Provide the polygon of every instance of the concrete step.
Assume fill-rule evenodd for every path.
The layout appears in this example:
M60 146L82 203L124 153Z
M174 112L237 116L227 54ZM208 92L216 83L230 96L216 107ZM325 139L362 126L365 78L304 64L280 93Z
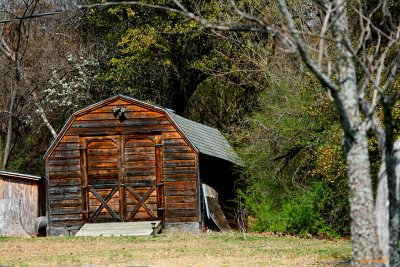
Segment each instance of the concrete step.
M75 236L138 236L151 235L153 231L152 227L152 223L156 224L154 230L155 234L161 230L162 226L161 221L141 221L139 222L126 222L104 223L86 223L79 231Z

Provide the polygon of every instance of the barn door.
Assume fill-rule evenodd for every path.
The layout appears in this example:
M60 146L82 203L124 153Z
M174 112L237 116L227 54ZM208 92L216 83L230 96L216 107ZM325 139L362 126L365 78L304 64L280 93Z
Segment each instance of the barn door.
M98 137L96 138L85 138L86 151L83 153L84 159L84 168L86 168L86 175L84 183L85 195L84 205L86 205L86 220L89 222L99 222L122 221L122 212L120 203L121 191L121 184L119 172L119 143L118 138L107 137L105 138Z
M163 215L163 184L161 183L162 159L160 144L161 140L159 135L145 135L132 136L92 137L86 137L82 139L83 146L81 167L83 171L83 194L84 216L87 222L133 221L162 219Z
M123 157L124 193L126 204L125 221L150 220L158 219L157 211L162 204L158 202L157 175L156 136L130 136L124 138L123 141L124 152Z

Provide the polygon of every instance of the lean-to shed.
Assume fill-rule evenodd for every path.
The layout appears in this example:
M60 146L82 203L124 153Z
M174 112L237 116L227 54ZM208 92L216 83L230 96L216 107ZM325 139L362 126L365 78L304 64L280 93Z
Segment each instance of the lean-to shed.
M5 171L0 171L0 235L11 235L9 236L26 234L33 235L35 234L35 222L38 217L45 214L44 197L44 185L42 182L41 177L37 176Z
M128 97L119 95L92 105L74 113L67 122L45 154L47 186L48 235L56 235L74 233L87 222L111 222L149 220L161 220L166 228L172 227L196 230L204 229L205 215L201 183L206 183L218 191L223 206L229 206L228 200L234 197L232 167L236 164L240 164L240 159L226 140L218 130L184 118L168 110Z

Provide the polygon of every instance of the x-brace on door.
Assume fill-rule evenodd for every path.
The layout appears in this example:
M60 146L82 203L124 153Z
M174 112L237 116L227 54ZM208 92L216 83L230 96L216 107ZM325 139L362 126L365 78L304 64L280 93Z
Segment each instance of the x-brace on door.
M162 173L162 148L160 135L122 135L118 136L94 137L81 137L81 166L83 175L82 180L83 210L85 221L90 222L133 221L163 219L163 185L161 181Z

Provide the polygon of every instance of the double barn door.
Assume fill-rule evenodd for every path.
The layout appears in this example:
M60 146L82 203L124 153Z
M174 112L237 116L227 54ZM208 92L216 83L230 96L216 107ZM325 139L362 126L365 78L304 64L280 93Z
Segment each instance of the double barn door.
M132 135L128 136L120 135L119 136L81 137L81 167L83 171L82 189L84 217L87 222L110 222L148 220L162 219L163 203L163 185L161 181L162 162L161 135Z

